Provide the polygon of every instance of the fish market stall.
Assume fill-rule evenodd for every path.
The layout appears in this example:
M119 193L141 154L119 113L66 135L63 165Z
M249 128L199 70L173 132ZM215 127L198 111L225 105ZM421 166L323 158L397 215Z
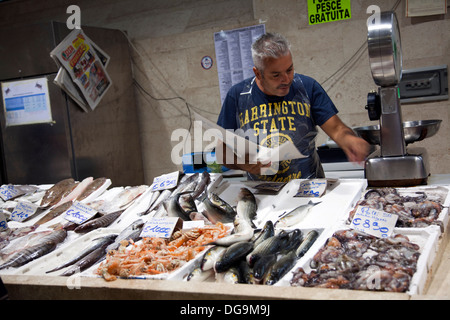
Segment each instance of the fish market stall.
M198 173L180 177L167 175L175 182L167 188L158 189L155 185L130 186L109 188L112 182L104 178L87 178L79 183L70 179L31 189L20 186L2 186L2 225L9 227L0 233L0 275L12 299L170 299L409 299L448 296L443 286L450 281L445 270L449 267L448 211L450 176L430 177L430 185L406 188L368 188L366 179L330 179L296 180L281 184L255 183L238 178L228 179L219 174ZM378 210L396 217L390 236L377 236L358 230L356 220L362 213L360 207ZM384 232L385 227L380 224L378 232ZM22 206L32 207L27 212ZM156 237L154 232L165 235Z

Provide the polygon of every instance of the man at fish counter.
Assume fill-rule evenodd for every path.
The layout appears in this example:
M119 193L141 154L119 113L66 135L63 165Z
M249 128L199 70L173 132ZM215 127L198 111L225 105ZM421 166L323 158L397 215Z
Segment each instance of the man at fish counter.
M247 158L239 158L222 142L216 150L217 157L228 168L246 171L250 180L285 182L295 179L304 179L325 177L316 149L315 140L318 133L317 125L342 148L350 162L362 162L369 153L369 144L364 140L356 136L353 131L340 120L337 108L319 83L312 78L295 72L289 42L279 34L266 33L257 39L252 46L253 69L255 76L233 86L229 91L224 101L217 123L225 129L237 130L241 129L246 137L262 146L273 148L287 141L292 142L305 157L283 161L274 165Z

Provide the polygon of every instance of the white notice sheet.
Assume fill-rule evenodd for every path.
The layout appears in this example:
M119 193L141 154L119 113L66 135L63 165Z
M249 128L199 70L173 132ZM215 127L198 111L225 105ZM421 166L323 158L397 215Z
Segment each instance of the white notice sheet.
M229 89L234 85L245 79L253 76L253 62L251 54L251 45L258 37L265 33L265 27L264 23L259 25L218 32L214 34L216 58L218 71L221 101L222 105Z

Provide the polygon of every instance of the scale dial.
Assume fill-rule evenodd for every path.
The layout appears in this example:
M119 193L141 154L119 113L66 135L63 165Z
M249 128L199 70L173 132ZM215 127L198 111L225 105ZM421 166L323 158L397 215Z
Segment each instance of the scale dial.
M383 87L395 86L400 82L402 73L402 61L401 42L398 23L395 12L390 11L386 12L381 12L379 18L375 18L372 22L368 24L368 44L369 60L373 78L376 84Z

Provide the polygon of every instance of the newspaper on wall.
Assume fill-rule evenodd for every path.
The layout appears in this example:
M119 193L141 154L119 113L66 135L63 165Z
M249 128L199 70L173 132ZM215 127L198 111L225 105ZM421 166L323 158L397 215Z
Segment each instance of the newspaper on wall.
M50 56L55 60L57 64L63 67L78 89L82 99L76 99L73 88L68 93L86 112L86 102L92 111L95 109L107 91L111 86L112 82L106 70L106 66L109 61L109 56L93 43L85 34L82 29L74 29L56 48L51 51ZM67 81L58 83L61 87L67 91L70 86Z

